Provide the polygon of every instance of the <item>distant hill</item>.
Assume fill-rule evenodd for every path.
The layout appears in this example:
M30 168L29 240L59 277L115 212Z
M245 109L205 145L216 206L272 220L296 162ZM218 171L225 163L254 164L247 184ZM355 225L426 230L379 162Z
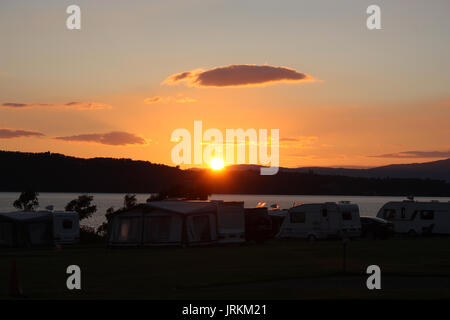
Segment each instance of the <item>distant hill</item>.
M407 165L397 165L368 169L302 168L293 169L281 168L278 174L271 176L261 176L257 166L235 166L218 173L213 173L209 170L182 170L178 168L144 161L136 161L129 159L100 158L84 159L52 153L28 153L0 151L0 191L22 191L31 188L39 192L66 192L89 193L109 192L128 193L150 193L163 192L171 196L187 196L192 197L214 193L245 194L349 195L450 196L450 184L441 179L448 176L448 161ZM419 177L419 173L424 177L436 177L440 180L409 178L413 176ZM393 177L403 175L400 179Z
M450 183L450 159L447 159L430 162L407 164L396 164L372 168L366 169L340 168L318 167L283 168L279 168L281 172L302 172L306 173L311 172L323 175L336 175L354 177L379 178L410 178L429 179L444 180ZM259 170L259 166L251 165L237 165L231 167L235 170Z
M136 161L129 159L95 158L89 159L77 158L49 152L43 153L28 153L0 151L0 167L2 173L0 179L0 191L21 191L25 188L30 187L39 191L72 192L153 192L166 189L172 186L174 182L181 181L186 177L186 173L178 168L142 161Z

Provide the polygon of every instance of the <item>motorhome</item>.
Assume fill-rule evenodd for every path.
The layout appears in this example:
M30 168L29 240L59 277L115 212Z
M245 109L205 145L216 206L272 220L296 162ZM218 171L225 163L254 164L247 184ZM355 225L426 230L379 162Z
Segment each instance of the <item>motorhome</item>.
M15 247L46 246L46 245L75 243L79 241L79 218L78 214L74 212L50 211L39 211L37 212L18 212L0 213L0 246Z
M307 204L303 204L290 208L287 212L279 231L277 238L306 238L311 240L333 238L350 238L359 237L361 232L361 225L358 205L345 201L337 203L333 202Z
M377 217L387 220L393 223L395 232L412 235L439 234L450 234L450 202L428 201L415 201L411 199L410 200L398 201L392 201L384 204L377 214Z

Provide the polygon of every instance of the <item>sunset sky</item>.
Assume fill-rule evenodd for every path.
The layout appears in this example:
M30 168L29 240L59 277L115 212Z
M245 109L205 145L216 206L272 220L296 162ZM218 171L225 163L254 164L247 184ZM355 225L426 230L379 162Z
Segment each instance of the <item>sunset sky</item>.
M56 152L79 157L124 157L171 165L171 133L178 128L193 130L193 120L202 120L204 128L280 129L280 165L287 167L312 166L343 166L366 167L397 163L425 162L450 157L450 19L450 0L344 1L288 1L208 0L202 1L70 0L2 0L0 4L0 149L29 152ZM81 30L67 30L65 9L73 3L81 7ZM382 9L382 30L368 30L366 8L377 3Z

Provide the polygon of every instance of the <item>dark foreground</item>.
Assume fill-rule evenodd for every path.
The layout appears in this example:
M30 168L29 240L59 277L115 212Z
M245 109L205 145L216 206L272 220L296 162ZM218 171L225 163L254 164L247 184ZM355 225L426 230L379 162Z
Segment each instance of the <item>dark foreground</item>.
M141 299L341 299L356 298L423 299L450 298L450 237L432 238L395 238L384 241L357 240L348 244L347 274L342 274L342 244L339 240L310 243L306 241L272 241L262 245L253 245L226 247L122 249L108 249L101 245L88 245L66 246L62 250L48 249L18 250L0 249L0 299L8 299L11 260L16 258L20 283L26 299L114 299L118 298ZM82 290L68 290L66 286L66 267L74 264L81 267ZM372 264L380 265L382 290L367 290L365 269Z

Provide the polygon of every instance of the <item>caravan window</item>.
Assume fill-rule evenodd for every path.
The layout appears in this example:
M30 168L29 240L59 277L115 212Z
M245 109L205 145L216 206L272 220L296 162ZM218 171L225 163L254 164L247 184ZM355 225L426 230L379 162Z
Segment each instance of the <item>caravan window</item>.
M322 210L322 215L323 217L327 217L327 209L325 208L323 209Z
M134 218L122 218L121 217L120 222L119 241L134 242L138 242L140 237L139 222L140 218L136 217L132 217Z
M395 219L396 213L395 209L385 209L384 212L384 219L391 220L391 219Z
M422 220L433 220L434 218L434 211L430 210L423 210L420 212L420 216Z
M290 216L291 222L292 223L305 223L305 212L292 212Z
M350 211L343 211L342 214L342 219L345 220L352 220L352 215Z

